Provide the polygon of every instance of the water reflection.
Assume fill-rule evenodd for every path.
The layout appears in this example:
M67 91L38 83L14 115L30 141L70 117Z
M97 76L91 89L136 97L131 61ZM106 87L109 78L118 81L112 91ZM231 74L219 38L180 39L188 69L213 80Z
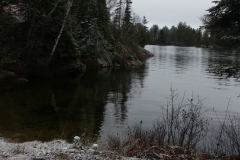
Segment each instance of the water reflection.
M144 65L138 68L117 68L94 70L87 70L82 76L69 76L64 78L42 79L31 81L26 84L5 92L0 93L0 133L6 135L13 135L18 132L22 140L34 140L36 139L45 141L60 138L71 140L74 135L80 135L85 132L87 136L94 138L101 137L110 132L121 132L123 127L142 121L144 126L150 126L155 119L162 114L159 106L166 106L166 99L170 94L169 90L171 86L178 91L180 98L185 93L185 98L190 99L194 96L199 95L200 99L204 99L203 104L203 109L208 109L215 108L214 112L209 112L207 117L211 117L216 114L216 109L220 113L225 111L230 97L229 113L235 113L239 112L239 84L239 80L232 78L227 78L207 72L208 67L217 64L239 64L239 55L229 55L222 51L202 48L186 47L162 46L145 46L148 50L155 53L155 56L147 60ZM180 102L183 99L179 98Z
M235 78L226 78L226 76L218 75L206 71L209 67L213 65L220 64L228 65L230 64L239 65L239 55L221 50L209 49L204 48L186 47L164 46L158 46L157 52L155 53L159 60L149 59L149 64L154 72L150 75L156 79L160 79L158 85L163 86L167 86L168 88L161 88L161 92L157 92L160 96L162 94L166 96L159 99L160 104L162 99L169 95L169 88L172 84L174 88L179 90L180 93L187 91L189 96L193 93L197 94L204 99L204 108L211 108L217 105L220 110L225 110L226 106L226 103L230 97L232 97L230 105L231 105L231 109L236 111L239 106L237 96L239 93L237 87L240 81ZM152 63L158 63L158 67L153 66ZM147 49L151 50L152 46L147 46ZM160 73L160 75L156 77L156 73Z
M15 132L19 135L21 140L34 140L36 139L46 141L56 138L63 138L69 140L71 140L74 135L80 135L86 131L86 135L92 137L98 137L101 131L101 127L104 120L105 107L107 103L113 103L115 106L115 120L123 122L127 119L127 109L126 102L131 96L128 95L131 89L131 86L137 81L143 88L145 74L141 70L145 70L144 66L138 69L140 72L133 73L135 69L113 69L91 70L81 76L74 76L62 78L34 80L24 85L9 91L0 94L0 132L7 136L15 136Z
M31 140L35 139L42 140L50 140L54 138L69 138L75 134L83 132L85 128L92 134L98 134L100 128L104 117L103 116L105 102L106 98L102 92L98 92L97 88L93 89L89 89L87 85L82 86L79 77L68 79L69 78L33 81L28 84L7 92L8 93L2 93L0 98L2 111L0 114L1 119L0 123L1 131L4 135L11 136L17 133L26 136L27 140Z

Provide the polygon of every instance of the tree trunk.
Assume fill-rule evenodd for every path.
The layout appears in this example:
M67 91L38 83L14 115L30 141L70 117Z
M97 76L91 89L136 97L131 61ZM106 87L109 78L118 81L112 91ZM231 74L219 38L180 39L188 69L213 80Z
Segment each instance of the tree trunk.
M55 39L55 43L54 45L51 53L50 54L49 61L48 59L48 64L50 64L52 60L54 52L55 52L57 46L62 34L65 27L65 25L67 21L67 19L69 15L73 2L73 0L68 0L67 3L67 7L66 7L67 9L66 14L62 23L62 25L60 31L56 40Z

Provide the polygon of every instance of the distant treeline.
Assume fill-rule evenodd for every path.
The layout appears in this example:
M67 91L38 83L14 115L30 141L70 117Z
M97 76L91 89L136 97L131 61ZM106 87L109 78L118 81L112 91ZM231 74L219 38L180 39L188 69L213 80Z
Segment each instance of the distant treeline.
M159 28L158 25L153 25L150 29L150 44L168 45L187 46L199 46L204 45L208 46L209 44L209 40L208 33L206 32L201 32L203 31L199 28L200 29L195 29L185 23L181 22L179 23L178 23L177 27L173 26L170 28L169 28L166 26L162 27L164 28Z
M207 10L209 13L201 17L201 21L203 22L203 26L201 26L197 29L195 29L183 22L178 23L177 27L173 26L169 28L166 26L160 29L157 25L153 25L150 29L150 44L167 45L190 46L214 47L223 48L235 48L240 49L240 0L220 0L218 1L212 1L215 5Z
M202 17L203 26L197 29L195 29L185 23L181 22L176 26L159 28L157 25L153 25L149 30L146 25L148 22L146 17L141 18L131 10L132 0L67 0L49 0L45 1L33 0L5 0L0 2L0 70L7 70L16 72L27 73L31 70L34 74L47 71L70 72L88 67L123 66L130 66L140 64L142 59L146 57L145 50L140 47L149 44L191 46L203 46L207 47L211 46L226 47L239 47L240 41L240 4L239 0L227 0L213 1L216 5L209 9L207 14Z
M220 47L224 46L224 41L219 38L220 36L221 38L221 33L216 34L212 34L202 26L197 29L195 29L190 26L185 22L181 22L179 23L178 23L177 27L173 26L169 29L166 25L162 28L158 27L158 25L153 25L150 29L150 44L165 45L187 46L208 47Z

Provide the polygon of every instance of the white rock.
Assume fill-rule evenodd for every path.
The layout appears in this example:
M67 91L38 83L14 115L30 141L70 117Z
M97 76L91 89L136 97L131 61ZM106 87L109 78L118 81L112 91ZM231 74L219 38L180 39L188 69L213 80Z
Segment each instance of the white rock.
M63 150L67 150L69 148L65 147L63 148L61 149Z
M71 153L75 153L75 149L69 149L68 151Z
M75 136L73 142L73 146L71 147L76 148L77 146L78 144L79 146L80 137L79 136Z
M97 145L99 144L93 144L92 147L93 149L97 150L99 146Z
M74 142L75 140L76 142L80 141L80 137L79 136L75 136L74 138Z

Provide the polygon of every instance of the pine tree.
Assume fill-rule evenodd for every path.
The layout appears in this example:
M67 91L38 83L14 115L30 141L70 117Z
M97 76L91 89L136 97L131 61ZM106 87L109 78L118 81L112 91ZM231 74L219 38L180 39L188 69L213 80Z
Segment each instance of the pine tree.
M124 17L123 19L123 23L124 27L130 27L132 18L131 13L131 7L132 1L130 0L126 0L126 7Z
M109 30L109 20L110 22L108 11L106 5L106 0L98 0L97 3L97 15L96 13L97 17L96 16L98 24L98 26L102 29L100 29L107 38L111 37L108 35L110 35Z
M134 34L133 25L131 21L132 21L131 10L132 1L130 0L126 0L126 8L124 14L123 20L122 31L122 38L125 43L129 44L130 41L133 41L134 38Z
M81 30L77 36L79 48L80 48L82 57L87 57L96 60L100 58L108 62L111 62L112 52L109 50L112 50L111 37L109 30L109 16L106 4L106 0L84 0L80 3L79 1L77 8L77 18L79 22Z
M228 44L229 47L236 46L234 47L239 47L240 43L240 1L238 0L221 0L217 1L213 1L213 3L217 4L206 11L210 12L202 17L202 20L204 24L205 29L206 29L211 32L211 34L216 36L225 41L225 44Z
M136 37L136 43L140 45L142 47L143 47L148 43L149 39L150 35L149 37L149 32L147 27L146 25L148 22L145 16L144 16L142 20L142 23L137 23L134 28L136 28L133 30L137 30Z
M143 17L142 23L145 27L148 22L145 16L143 16Z
M150 41L152 44L156 44L157 42L158 37L159 33L159 29L158 25L153 25L150 29Z
M118 0L120 1L118 2L115 10L115 15L113 21L113 35L116 39L120 38L122 34L121 33L122 27L121 29L122 23L122 4L123 4L122 0Z

